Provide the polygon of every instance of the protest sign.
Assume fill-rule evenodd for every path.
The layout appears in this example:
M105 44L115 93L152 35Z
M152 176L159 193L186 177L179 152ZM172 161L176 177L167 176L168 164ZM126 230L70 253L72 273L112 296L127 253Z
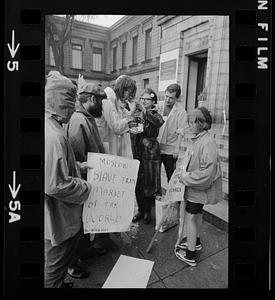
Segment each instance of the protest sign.
M88 152L88 165L94 169L88 169L87 177L87 181L91 183L92 187L88 200L84 203L82 219L83 218L84 233L122 232L128 231L134 214L135 188L139 165L139 161L137 160L107 154L93 153Z
M180 153L177 162L176 169L173 173L170 179L163 201L168 202L173 202L184 201L183 197L184 195L185 190L185 186L179 179L179 173L184 174L186 171L187 167L192 155L192 148L189 144L184 150L180 151Z

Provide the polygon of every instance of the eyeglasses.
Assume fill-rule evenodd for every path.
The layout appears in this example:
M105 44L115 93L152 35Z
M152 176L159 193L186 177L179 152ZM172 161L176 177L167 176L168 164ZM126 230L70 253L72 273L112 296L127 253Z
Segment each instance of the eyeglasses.
M152 99L150 98L140 98L140 100L148 101L152 101Z

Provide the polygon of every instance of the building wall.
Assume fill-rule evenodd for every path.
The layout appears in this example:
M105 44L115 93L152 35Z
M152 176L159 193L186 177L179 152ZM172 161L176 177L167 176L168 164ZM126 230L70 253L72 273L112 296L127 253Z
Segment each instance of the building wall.
M117 46L117 69L114 73L113 69L111 72L116 77L122 74L126 74L132 77L137 82L137 96L138 98L144 88L144 79L149 79L149 86L156 91L158 90L158 77L160 49L160 29L157 25L157 16L126 16L119 22L110 28L110 50L111 66L113 66L112 59L112 49ZM145 61L145 31L152 28L151 58ZM132 57L133 39L136 35L138 37L137 58L137 63L133 65ZM125 67L122 69L122 43L126 41L126 58Z
M182 100L186 106L187 96L187 89L190 84L188 80L193 80L189 74L189 61L191 56L199 55L204 52L207 53L207 67L206 74L207 100L203 105L207 107L212 113L215 122L221 122L223 117L223 110L225 110L228 117L228 110L229 60L229 17L225 16L180 16L172 17L158 16L158 25L161 26L162 33L161 46L161 56L179 48L176 82L182 86ZM159 94L164 94L161 90Z
M164 100L164 88L172 81L160 81L160 63L163 57L169 57L169 53L177 53L177 64L175 80L182 88L181 100L186 104L187 100L187 94L188 80L194 80L189 75L189 63L190 57L198 55L205 51L207 58L206 80L207 98L203 105L209 108L214 117L214 122L222 123L224 109L228 118L228 107L229 95L228 91L229 79L229 17L225 16L173 16L137 15L133 16L126 16L109 28L92 24L76 21L73 28L72 37L66 44L64 49L65 57L64 67L66 76L76 79L81 73L87 81L101 83L103 88L111 86L119 75L126 74L132 77L137 82L137 97L139 97L144 88L144 79L149 79L149 87L158 92L159 100ZM83 70L72 69L72 43L82 44L83 48ZM101 44L103 48L103 59L102 72L96 72L92 70L92 46L100 47ZM145 61L145 31L152 27L152 39L151 58ZM132 65L132 45L134 36L138 36L137 63ZM54 68L49 65L49 45L46 37L45 50L46 72ZM126 58L125 67L122 68L122 42L126 42ZM113 47L117 47L117 53L116 70L113 70ZM58 16L55 23L60 24Z
M107 82L111 79L107 76L106 67L108 63L107 59L109 55L108 50L109 35L108 28L106 27L75 21L72 32L72 37L65 43L64 52L64 72L68 77L73 78L77 78L79 73L89 80L91 80ZM103 48L103 59L102 72L93 71L92 60L92 46ZM72 68L72 43L82 45L82 69L76 69ZM45 43L45 54L46 72L55 68L49 65L49 42L46 36ZM60 18L55 16L56 24L60 27Z

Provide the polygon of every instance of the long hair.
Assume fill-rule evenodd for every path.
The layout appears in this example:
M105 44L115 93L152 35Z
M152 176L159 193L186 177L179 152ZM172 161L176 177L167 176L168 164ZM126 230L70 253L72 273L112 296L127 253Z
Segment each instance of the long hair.
M116 81L114 89L117 99L122 99L124 96L124 91L129 91L131 97L134 98L135 96L137 87L136 86L136 82L130 77L126 75L125 75L123 76L122 76Z

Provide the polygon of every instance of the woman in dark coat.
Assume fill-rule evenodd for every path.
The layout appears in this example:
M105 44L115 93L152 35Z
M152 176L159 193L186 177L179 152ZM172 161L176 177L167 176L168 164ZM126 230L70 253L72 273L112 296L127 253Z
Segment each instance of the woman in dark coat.
M161 195L161 176L160 172L161 168L160 159L160 153L159 144L157 140L159 129L164 122L163 117L156 111L155 105L157 102L157 96L153 90L147 87L141 95L140 101L141 117L143 121L143 131L136 134L134 139L132 139L133 145L133 154L134 158L139 160L140 164L135 192L138 205L138 213L133 217L133 222L137 221L143 218L145 224L149 224L151 220L151 208L156 195Z

